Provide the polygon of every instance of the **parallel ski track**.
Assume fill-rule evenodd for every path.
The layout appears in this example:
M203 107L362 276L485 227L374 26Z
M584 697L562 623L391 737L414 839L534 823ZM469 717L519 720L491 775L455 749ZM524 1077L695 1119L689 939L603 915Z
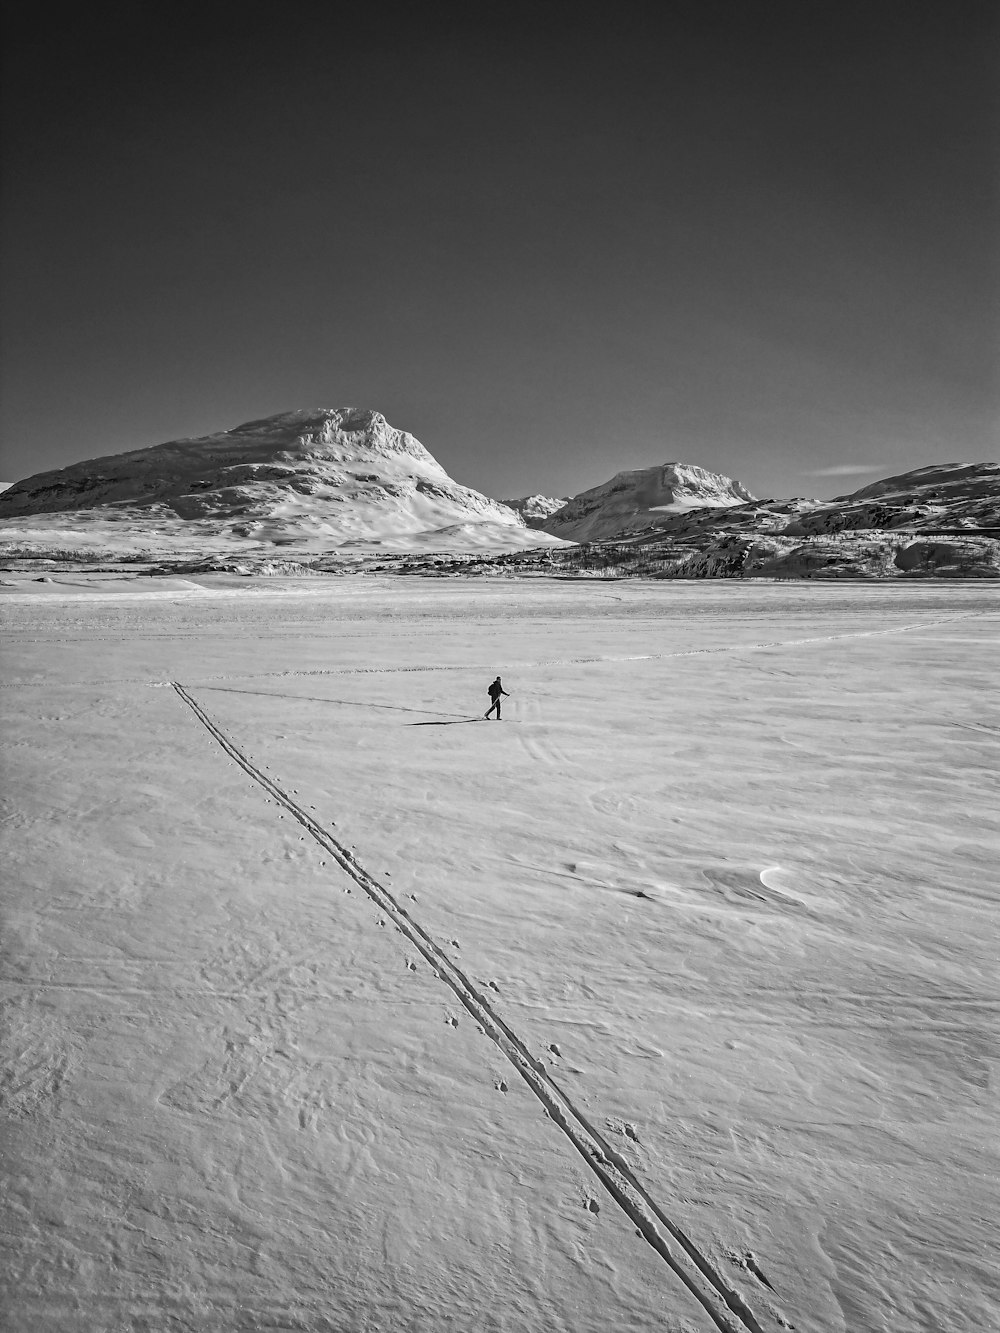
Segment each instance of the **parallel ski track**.
M662 1209L639 1182L627 1162L595 1128L473 982L383 885L371 876L352 853L297 804L281 786L253 764L178 681L170 685L225 752L276 801L286 809L394 923L505 1056L552 1119L641 1234L692 1294L721 1333L765 1333L740 1293L732 1287L710 1259ZM663 1234L664 1230L680 1249L676 1254Z

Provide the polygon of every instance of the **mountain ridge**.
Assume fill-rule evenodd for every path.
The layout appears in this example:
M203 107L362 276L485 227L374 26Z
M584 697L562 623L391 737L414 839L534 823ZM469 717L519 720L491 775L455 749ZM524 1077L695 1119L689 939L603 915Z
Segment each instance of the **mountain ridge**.
M63 514L67 527L128 524L140 535L144 523L149 534L180 540L196 536L189 524L198 523L203 539L278 543L311 542L337 546L439 538L443 543L552 544L544 534L529 534L520 516L505 505L454 481L415 437L390 425L380 411L351 408L302 409L255 420L212 435L186 438L89 460L26 478L0 495L0 518L7 522Z
M93 559L150 561L157 557L238 560L261 568L274 562L274 547L293 547L293 562L363 558L365 552L466 552L488 561L489 553L559 550L563 568L610 568L665 577L738 576L821 577L976 571L994 578L1000 566L1000 464L936 463L879 480L832 499L757 499L741 482L689 463L673 462L615 473L608 481L566 499L536 495L501 502L453 481L429 451L410 433L392 426L377 409L345 407L302 409L248 421L228 430L90 459L17 481L0 495L0 549L9 558Z

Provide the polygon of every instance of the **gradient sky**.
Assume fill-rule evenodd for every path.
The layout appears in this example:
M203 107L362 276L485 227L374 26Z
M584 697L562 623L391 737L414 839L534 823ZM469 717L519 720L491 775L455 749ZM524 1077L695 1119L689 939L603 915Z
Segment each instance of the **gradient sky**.
M361 18L340 4L81 5L68 17L33 3L11 5L6 47L2 432L5 481L86 458L217 430L295 406L372 406L418 437L456 480L496 496L575 493L624 470L680 459L736 476L758 495L832 495L931 461L996 461L1000 412L1000 108L1000 6L976 0L712 3L367 6Z

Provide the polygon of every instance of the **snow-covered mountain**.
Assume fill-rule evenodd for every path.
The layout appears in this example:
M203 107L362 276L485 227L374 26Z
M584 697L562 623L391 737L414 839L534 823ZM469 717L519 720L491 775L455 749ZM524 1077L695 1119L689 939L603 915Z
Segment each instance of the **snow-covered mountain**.
M503 504L518 513L529 527L541 528L548 517L568 503L569 497L556 498L539 495L532 495L526 497L502 500Z
M930 466L872 483L850 494L824 501L807 499L756 500L740 483L696 467L675 463L645 470L619 473L607 483L582 493L535 523L546 532L579 543L626 539L657 540L660 536L703 541L760 531L791 538L826 536L839 533L894 530L993 529L1000 527L1000 465L959 463Z
M16 482L0 495L0 554L9 559L193 564L205 560L249 569L351 562L384 552L435 561L435 553L479 560L505 552L517 563L528 549L583 544L578 557L568 551L562 563L590 569L590 544L612 542L616 551L594 556L599 569L618 561L665 576L884 577L899 571L996 577L1000 567L1000 464L937 464L878 481L836 499L756 499L737 480L678 461L623 473L568 500L536 495L500 502L455 482L412 434L392 427L378 411L340 408L294 411L244 424L228 431L91 460Z
M561 567L644 574L651 577L882 578L896 577L999 578L1000 566L1000 465L985 464L936 464L870 484L856 492L827 501L805 499L732 501L709 490L692 503L679 499L634 518L628 504L621 520L600 496L616 483L584 494L545 521L546 530L598 543L569 550L560 558ZM594 506L577 527L569 529L562 521L583 500ZM631 500L632 490L626 486L623 495Z
M620 472L609 481L575 496L546 518L541 525L546 532L574 542L598 541L659 527L676 515L703 508L722 509L754 501L752 494L737 481L689 464L673 462L646 469Z
M108 543L112 526L169 545L193 538L288 544L310 542L333 547L368 544L404 547L412 544L529 546L546 542L545 536L527 530L520 516L508 507L452 480L416 438L392 427L378 411L342 408L294 411L243 424L231 430L90 460L21 480L0 496L0 520L59 515L42 526L69 533L74 527Z

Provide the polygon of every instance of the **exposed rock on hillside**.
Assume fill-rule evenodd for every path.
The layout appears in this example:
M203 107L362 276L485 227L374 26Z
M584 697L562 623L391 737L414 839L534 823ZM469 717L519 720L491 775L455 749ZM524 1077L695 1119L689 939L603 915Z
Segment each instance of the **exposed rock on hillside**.
M788 534L804 535L873 529L933 529L944 526L974 530L1000 526L1000 465L982 464L948 464L919 469L869 485L853 493L822 503L787 526Z
M931 574L940 577L977 577L1000 578L1000 541L971 537L957 539L919 540L908 543L896 552L894 562L896 568L908 575Z
M992 464L954 464L916 470L828 502L803 499L754 501L694 508L683 505L657 510L646 527L627 522L609 539L592 541L557 556L561 568L662 577L868 578L873 577L1000 577L1000 467ZM597 505L587 517L593 531L614 530L614 509ZM576 499L581 500L611 491L611 483ZM574 500L553 518L559 520L577 504ZM551 519L545 524L548 531L564 529Z
M947 513L950 521L955 522L963 518L973 520L979 527L1000 525L1000 464L977 463L954 463L929 466L875 482L845 496L836 497L832 504L853 504L861 501L876 500L894 507L921 506Z
M766 535L754 537L735 533L704 533L698 538L658 538L654 540L591 544L561 549L550 556L552 565L562 571L609 577L683 578L850 579L932 577L1000 579L1000 540L979 536L958 539L912 540L912 535L871 531L838 533L806 538Z

